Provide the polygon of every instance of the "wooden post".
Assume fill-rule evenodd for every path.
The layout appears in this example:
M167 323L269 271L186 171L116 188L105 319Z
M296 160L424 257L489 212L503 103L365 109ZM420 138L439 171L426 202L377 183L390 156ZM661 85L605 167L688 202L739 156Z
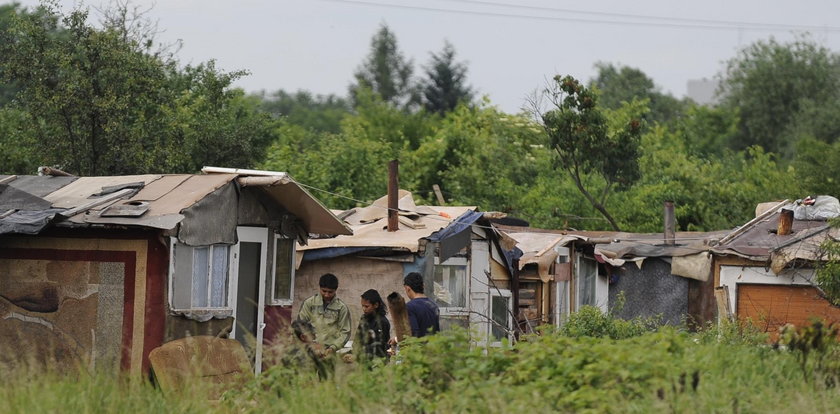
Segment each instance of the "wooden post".
M719 320L724 319L732 321L735 318L731 310L731 305L727 286L723 285L715 288L714 292L717 308Z
M664 243L667 245L675 245L675 222L674 205L673 201L664 201Z
M398 183L399 167L399 160L393 160L388 163L389 169L388 198L388 231L393 232L397 231L399 226L398 205L398 197L399 187Z
M794 211L789 209L782 209L780 213L779 218L777 230L777 235L789 235L791 232L794 219Z
M433 189L437 199L438 203L438 205L442 206L445 205L445 201L440 188L438 184L433 184Z

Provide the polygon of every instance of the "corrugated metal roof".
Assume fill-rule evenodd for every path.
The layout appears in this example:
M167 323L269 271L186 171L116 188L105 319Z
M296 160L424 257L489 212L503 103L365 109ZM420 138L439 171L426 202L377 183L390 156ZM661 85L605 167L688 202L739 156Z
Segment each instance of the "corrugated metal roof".
M801 220L794 220L792 224L791 233L787 235L776 235L780 213L778 211L768 214L764 217L747 224L732 232L739 232L728 238L726 242L714 247L712 251L717 254L734 255L758 261L768 261L773 250L796 241L813 234L813 230L818 230L828 226L827 222L823 221Z

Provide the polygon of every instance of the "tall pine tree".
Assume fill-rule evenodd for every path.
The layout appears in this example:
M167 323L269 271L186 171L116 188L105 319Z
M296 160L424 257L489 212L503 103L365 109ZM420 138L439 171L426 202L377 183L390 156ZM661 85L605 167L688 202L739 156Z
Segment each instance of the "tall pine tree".
M356 82L350 86L350 94L355 104L361 88L369 89L385 101L403 109L409 109L415 106L419 101L417 90L412 81L413 67L413 62L405 58L399 50L396 37L387 25L383 24L371 40L371 50L368 56L354 74Z
M442 114L452 111L460 103L470 103L473 96L472 88L466 85L466 75L467 69L466 64L455 61L455 48L447 41L439 54L432 53L430 63L425 69L427 77L422 86L423 98L423 105L427 111Z

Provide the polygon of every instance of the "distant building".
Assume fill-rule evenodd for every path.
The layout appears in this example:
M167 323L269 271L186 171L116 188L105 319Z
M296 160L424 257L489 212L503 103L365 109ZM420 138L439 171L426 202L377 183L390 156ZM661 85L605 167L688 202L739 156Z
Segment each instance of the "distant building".
M717 104L719 100L715 93L718 87L719 83L717 80L704 78L702 79L689 80L687 83L687 96L699 104L704 105L712 105Z

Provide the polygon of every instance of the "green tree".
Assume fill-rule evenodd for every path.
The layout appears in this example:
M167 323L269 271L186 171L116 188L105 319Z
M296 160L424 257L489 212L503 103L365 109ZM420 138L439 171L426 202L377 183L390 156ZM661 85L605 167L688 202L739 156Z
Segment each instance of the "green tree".
M473 106L459 105L442 119L434 134L424 139L420 147L404 158L405 177L414 187L415 193L423 197L429 202L435 202L432 185L439 184L448 203L480 206L482 210L493 210L519 215L523 212L522 196L527 192L537 171L535 158L549 154L547 150L541 146L543 138L539 126L526 117L501 113L484 101L482 105Z
M573 180L579 190L594 208L606 218L614 230L620 231L618 224L606 208L607 199L614 189L621 190L631 187L640 177L638 160L641 129L641 122L638 116L645 112L640 110L626 113L611 120L597 105L597 95L570 76L554 76L554 86L545 92L553 108L539 115L548 138L548 144L556 152L559 165ZM601 186L586 186L586 177L592 173L604 180Z
M54 5L46 3L38 14L23 14L16 17L0 43L0 66L4 67L3 79L16 81L20 88L14 106L26 114L19 134L36 145L34 153L39 156L33 161L41 165L58 165L70 172L83 175L127 174L150 172L191 172L210 163L245 167L256 162L270 138L266 136L268 116L251 116L257 105L242 105L238 100L241 94L229 91L231 82L244 73L220 73L210 64L180 69L172 56L154 49L153 32L135 30L144 27L126 19L127 13L116 12L106 19L101 29L88 24L88 11L75 10L65 15L57 11ZM33 172L37 164L27 167Z
M768 151L782 154L791 159L796 137L790 137L790 126L803 116L802 111L808 101L817 107L830 103L835 107L840 94L840 61L835 53L804 36L790 43L780 43L774 40L756 42L740 51L738 55L728 62L721 84L722 105L739 112L740 118L738 133L731 142L731 148L740 149L759 144ZM817 139L832 140L837 136L824 136ZM809 123L808 118L802 118L802 122ZM837 132L835 128L831 128L832 135Z
M447 41L439 54L432 53L430 63L425 69L426 77L422 84L423 98L423 106L427 111L442 114L452 111L460 103L469 104L473 96L472 88L466 84L466 75L467 69L466 64L457 62L455 58L455 48Z
M796 157L793 162L795 175L800 186L800 194L819 194L840 195L840 141L829 143L824 142L811 137L806 137L797 143Z
M273 116L284 118L290 123L314 130L335 133L339 132L342 119L350 114L351 106L347 99L334 95L314 95L310 92L302 90L292 93L283 90L279 90L267 96L263 93L258 96L263 100L261 108Z
M638 69L625 66L616 66L610 63L599 62L595 66L598 72L595 78L590 81L590 88L598 89L600 105L605 108L614 110L618 109L625 103L629 103L635 100L648 100L649 111L645 116L646 121L667 122L677 119L687 108L688 104L675 98L669 94L662 93L654 83L645 73Z
M402 109L411 109L419 103L419 95L417 89L412 80L413 68L413 63L405 58L399 50L396 37L386 24L382 24L379 30L372 38L370 53L354 74L355 83L350 86L350 95L355 103L358 103L358 96L361 89L368 89L379 95L384 101Z

